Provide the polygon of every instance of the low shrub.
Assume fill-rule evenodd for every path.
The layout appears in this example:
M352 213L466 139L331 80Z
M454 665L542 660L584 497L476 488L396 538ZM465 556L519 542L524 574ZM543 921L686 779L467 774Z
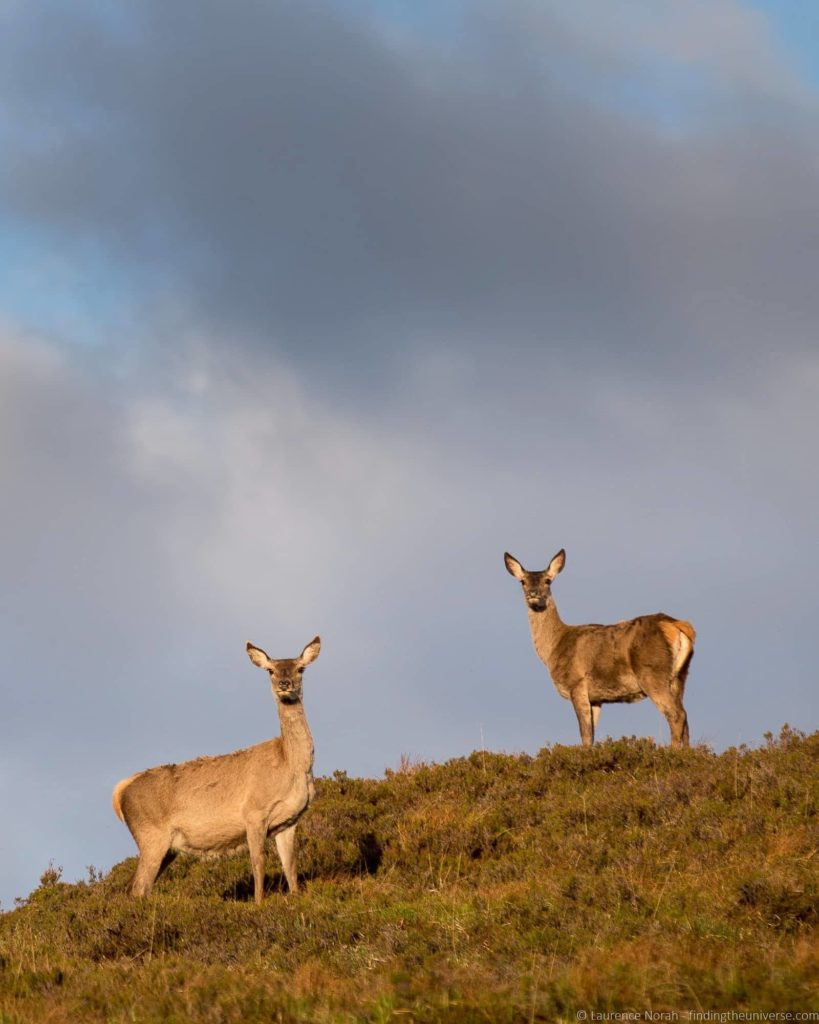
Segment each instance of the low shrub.
M36 890L0 919L0 1023L181 1021L208 1024L237 1021L519 1021L575 1019L576 1010L588 1012L719 1010L815 1010L819 979L816 933L819 904L817 824L819 737L787 729L758 749L739 748L717 755L705 747L674 751L638 739L604 742L591 749L547 746L535 757L480 752L439 765L406 763L380 780L354 779L342 773L317 781L317 799L299 826L299 865L305 891L288 895L272 850L268 859L267 900L256 908L248 856L201 862L179 857L160 878L150 899L135 901L127 893L135 857L104 873L90 867L88 881L67 885L52 862Z

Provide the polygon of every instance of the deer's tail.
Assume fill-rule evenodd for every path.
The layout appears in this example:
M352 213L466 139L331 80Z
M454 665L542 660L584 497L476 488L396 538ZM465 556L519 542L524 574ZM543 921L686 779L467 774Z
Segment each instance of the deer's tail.
M122 795L124 791L130 784L136 776L133 775L118 782L113 791L112 796L112 806L115 813L120 820L125 822L125 820L121 805Z
M672 656L672 670L675 677L687 666L693 654L696 633L692 624L685 620L668 620L658 623L670 648Z

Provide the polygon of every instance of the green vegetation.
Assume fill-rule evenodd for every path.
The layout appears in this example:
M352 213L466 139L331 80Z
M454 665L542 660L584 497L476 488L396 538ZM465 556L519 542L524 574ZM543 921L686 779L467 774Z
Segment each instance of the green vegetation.
M441 765L405 765L378 781L335 776L318 782L318 798L300 825L300 864L305 891L285 896L273 851L268 860L268 898L256 908L247 856L205 863L179 858L160 880L151 899L136 901L125 894L136 860L124 861L103 877L91 868L87 883L63 884L58 868L45 871L39 887L13 911L0 916L0 1022L171 1022L201 1024L228 1022L512 1022L574 1020L576 1011L675 1011L760 1010L819 1010L819 773L819 732L808 737L787 728L759 749L731 749L718 756L705 747L676 751L642 740L607 741L588 751L578 747L547 747L535 757L479 753Z

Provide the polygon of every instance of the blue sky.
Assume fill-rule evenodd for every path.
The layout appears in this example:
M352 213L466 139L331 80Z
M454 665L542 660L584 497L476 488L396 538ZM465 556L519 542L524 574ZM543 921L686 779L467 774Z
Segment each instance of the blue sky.
M810 79L814 86L819 86L819 13L814 5L804 3L799 0L755 0L750 6L763 13L769 21L775 37L787 51L789 60L792 60L796 69Z
M659 610L692 620L699 636L686 696L693 740L721 749L790 725L813 731L818 717L811 621L817 572L815 447L819 384L817 264L819 232L815 17L797 4L577 4L513 0L465 5L178 3L172 24L159 0L142 4L123 26L104 5L5 5L0 35L4 157L0 162L0 487L2 693L0 807L14 827L0 836L0 902L27 893L52 858L70 879L131 854L133 841L108 806L113 784L141 767L244 747L276 733L275 707L243 653L248 638L276 657L294 656L318 632L323 652L304 682L318 771L378 775L405 755L443 761L479 747L532 752L547 743L577 743L576 720L532 650L520 589L503 569L503 550L538 569L562 546L569 557L553 592L567 622L612 621ZM603 709L601 734L667 736L667 724L649 703Z

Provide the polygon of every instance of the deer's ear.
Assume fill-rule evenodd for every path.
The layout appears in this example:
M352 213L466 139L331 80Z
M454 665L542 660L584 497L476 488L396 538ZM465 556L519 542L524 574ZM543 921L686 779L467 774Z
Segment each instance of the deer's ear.
M565 564L565 550L561 549L553 558L549 564L547 571L547 574L550 582L561 572Z
M523 580L525 573L525 571L520 563L509 553L505 553L504 558L505 564L508 572L519 580Z
M297 660L303 666L308 665L318 657L320 651L321 643L320 639L317 635L308 645L306 645L300 656Z
M263 669L269 669L271 665L271 661L265 652L248 641L246 647L248 655L253 664Z

